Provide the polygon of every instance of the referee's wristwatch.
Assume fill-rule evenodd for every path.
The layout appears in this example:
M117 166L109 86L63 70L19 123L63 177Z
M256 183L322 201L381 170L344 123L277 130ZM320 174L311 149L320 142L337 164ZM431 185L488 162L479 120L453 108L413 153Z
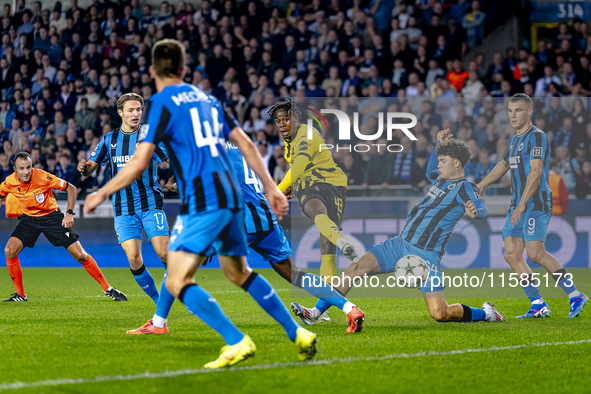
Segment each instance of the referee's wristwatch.
M65 212L68 214L75 215L74 211L71 209L69 209Z

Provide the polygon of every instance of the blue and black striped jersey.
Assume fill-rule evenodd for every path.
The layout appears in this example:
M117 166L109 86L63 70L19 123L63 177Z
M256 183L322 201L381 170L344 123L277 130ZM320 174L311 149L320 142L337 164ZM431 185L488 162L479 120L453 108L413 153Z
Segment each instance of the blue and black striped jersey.
M241 186L242 191L244 195L246 234L253 234L273 230L277 222L275 214L272 211L264 195L261 190L261 186L258 178L252 169L248 167L246 161L236 145L226 142L229 157L232 162Z
M432 184L426 196L422 199L412 208L407 217L406 223L401 235L403 239L415 246L428 251L434 251L441 254L445 253L446 246L455 226L465 213L465 204L471 200L478 212L478 219L486 216L488 212L485 204L479 197L477 187L464 177L444 180L440 179L437 171L438 157L435 150L431 153L427 170L427 176Z
M192 85L182 83L177 85L170 85L150 98L145 107L143 125L140 129L142 142L158 143L163 142L171 160L179 191L182 201L181 214L195 214L206 211L214 211L220 209L242 209L244 204L240 185L226 150L225 142L231 131L225 116L225 112L218 99L205 93Z
M546 135L543 131L532 125L524 134L512 136L509 149L503 159L510 165L510 170L512 186L513 196L509 212L516 208L521 201L531 169L530 160L539 159L543 161L542 174L538 188L526 204L526 211L541 211L545 213L551 214L552 210L552 194L549 185L550 146Z
M163 209L163 194L157 179L157 162L168 160L164 149L157 147L148 167L137 180L130 185L116 193L112 199L115 216L130 215L155 209ZM132 133L125 133L119 128L107 134L102 138L89 159L101 165L110 165L111 177L114 177L125 164L132 159L138 143L139 129Z

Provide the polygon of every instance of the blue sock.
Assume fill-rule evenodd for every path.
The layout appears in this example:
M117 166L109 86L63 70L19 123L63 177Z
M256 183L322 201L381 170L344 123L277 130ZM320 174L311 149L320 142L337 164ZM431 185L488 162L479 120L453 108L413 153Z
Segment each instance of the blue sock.
M481 321L485 320L486 316L486 314L484 310L470 307L470 308L472 312L472 317L471 321Z
M242 286L264 310L280 324L285 330L290 340L295 341L297 329L302 327L296 323L289 312L268 281L263 277L254 272L252 272L250 276Z
M522 286L523 289L530 301L532 302L538 299L541 299L542 297L540 293L539 288L530 283L530 284L526 286Z
M199 318L220 334L228 345L234 345L240 342L245 336L226 316L215 299L204 290L195 284L184 286L179 295L179 300L186 306L188 311Z
M321 315L323 313L331 307L331 304L326 301L322 299L320 299L316 302L315 307L315 308L319 310Z
M306 291L310 294L320 299L319 302L323 301L322 306L324 309L322 313L331 306L335 306L342 310L347 301L348 300L335 290L318 276L310 273L299 272L292 284ZM318 308L318 301L315 308Z
M573 283L572 278L564 278L559 281L558 284L564 291L568 296L572 293L577 291L576 287L574 285L574 281Z
M153 278L150 273L143 264L139 269L135 270L131 269L131 271L134 276L134 278L140 287L147 295L151 297L157 305L159 296L157 288Z
M160 290L160 295L157 304L156 315L166 320L168 316L173 303L175 299L168 290L165 285L167 274L166 270L164 276Z
M553 273L552 275L554 279L557 283L569 297L573 293L579 294L574 284L573 280L572 275L566 273L566 269L562 268Z

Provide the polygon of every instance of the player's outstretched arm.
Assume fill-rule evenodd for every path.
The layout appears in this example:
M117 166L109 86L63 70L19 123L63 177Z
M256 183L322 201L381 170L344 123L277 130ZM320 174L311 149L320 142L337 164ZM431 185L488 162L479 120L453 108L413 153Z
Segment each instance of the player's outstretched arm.
M470 183L466 182L462 184L461 189L457 196L458 202L464 205L466 214L475 219L480 219L486 217L488 213L486 203L479 198L477 187Z
M437 144L429 156L429 159L426 171L426 175L429 182L434 183L438 177L439 173L437 169L438 163L438 156L436 152Z
M117 175L102 188L86 197L84 211L88 213L94 212L95 208L103 202L107 197L132 184L142 173L148 166L155 150L156 145L150 142L143 142L138 145L133 158L119 171Z
M229 140L238 147L246 161L248 167L252 169L262 182L267 194L267 198L274 213L281 219L288 212L288 204L284 195L278 190L276 185L266 168L259 153L251 139L248 137L240 127L234 127L229 135Z
M475 204L474 202L470 201L469 202L465 204L465 210L466 214L475 219L483 218L487 216L488 212L487 208L485 203L481 201L479 203Z
M87 161L85 160L81 160L78 164L77 168L80 173L84 176L87 177L91 175L99 166L99 164L91 160Z
M68 183L66 190L67 194L67 211L73 210L75 207L78 192L76 187L72 184ZM67 212L66 213L62 222L62 226L66 228L72 227L74 223L73 215Z
M437 144L434 149L429 158L426 171L426 175L428 179L431 183L435 182L439 175L439 173L437 169L438 165L438 156L436 152ZM443 142L447 141L453 137L451 133L450 129L444 129L438 133L437 138L437 143Z
M493 169L477 186L481 195L483 194L485 189L491 184L495 182L505 175L510 168L509 162L502 160Z
M78 164L77 169L83 176L87 177L91 175L101 164L107 164L110 154L109 145L105 143L105 136L103 136L93 151L89 160L81 160Z
M7 197L10 192L10 189L7 187L6 182L1 182L0 185L0 206L1 208L2 204Z
M285 192L287 191L291 188L292 184L291 175L291 168L289 168L285 176L282 181L281 181L277 187L285 194L289 194Z

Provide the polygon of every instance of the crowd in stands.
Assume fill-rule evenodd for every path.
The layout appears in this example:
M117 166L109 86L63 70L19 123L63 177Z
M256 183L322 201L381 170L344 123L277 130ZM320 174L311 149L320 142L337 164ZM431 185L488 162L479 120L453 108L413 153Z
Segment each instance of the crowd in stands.
M156 91L149 73L151 45L163 38L175 38L184 44L187 54L185 81L219 98L253 139L275 179L279 182L289 167L283 156L283 142L266 110L289 95L298 99L302 107L332 106L360 114L360 133L374 134L379 125L378 112L407 112L415 114L420 122L411 130L419 139L414 142L398 132L390 142L384 139L379 143L403 145L403 152L394 154L374 148L365 153L333 151L336 162L349 175L349 184L363 187L407 184L419 189L427 183L424 171L438 131L450 127L455 136L471 144L473 155L466 172L475 181L481 180L504 155L514 131L508 124L506 106L509 96L522 92L536 98L534 123L551 137L556 171L561 174L569 191L583 197L591 193L591 123L589 116L591 34L588 21L574 20L572 25L561 24L553 38L539 40L535 51L511 47L487 60L481 52L465 66L464 54L483 43L488 33L509 19L512 11L505 3L492 0L318 0L296 1L253 0L237 1L163 2L155 9L137 0L95 1L83 10L75 0L67 7L56 1L52 9L44 9L41 2L29 3L17 0L15 9L5 3L2 18L0 57L0 181L13 171L11 163L15 153L22 150L30 152L36 168L42 168L76 185L82 193L101 186L109 179L109 170L104 168L86 179L76 171L77 160L88 159L102 136L121 125L115 103L121 93L134 92L148 100ZM337 144L334 119L327 115L328 128L322 130L327 143ZM158 167L163 185L171 171L166 163Z

